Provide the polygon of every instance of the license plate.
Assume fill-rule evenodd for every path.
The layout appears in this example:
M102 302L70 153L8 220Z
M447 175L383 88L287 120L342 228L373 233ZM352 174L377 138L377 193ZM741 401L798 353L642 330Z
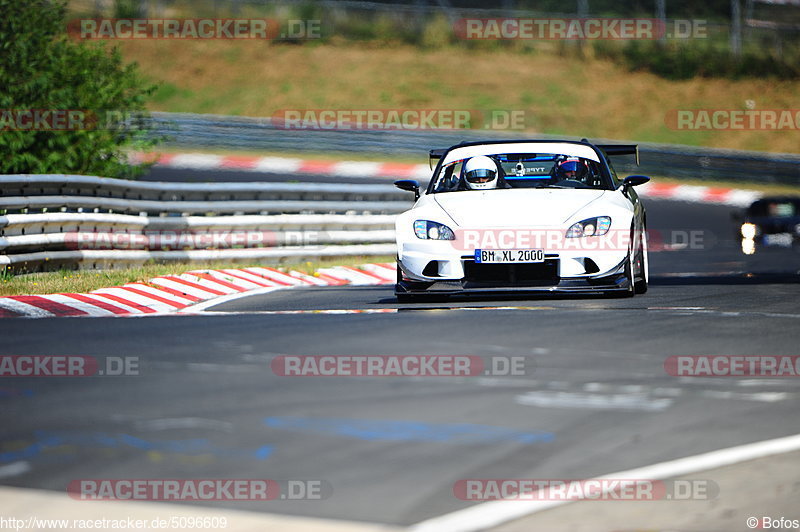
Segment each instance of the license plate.
M518 250L520 249L504 250L485 250L477 249L475 252L475 263L529 263L544 262L544 251L540 249L536 250L532 249Z

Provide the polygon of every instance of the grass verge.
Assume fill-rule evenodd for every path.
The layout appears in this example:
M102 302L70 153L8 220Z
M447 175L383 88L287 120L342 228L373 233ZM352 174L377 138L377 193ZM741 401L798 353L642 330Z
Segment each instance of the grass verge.
M52 294L59 293L85 293L93 290L121 285L134 282L145 282L152 278L164 275L180 274L190 270L207 269L242 268L265 265L258 263L245 263L215 262L207 263L146 264L142 266L122 269L95 271L89 270L67 270L14 275L7 272L0 272L0 296ZM283 264L281 270L295 270L312 275L319 268L343 265L358 265L371 262L392 262L396 259L392 256L380 256L376 257L358 257L334 258Z

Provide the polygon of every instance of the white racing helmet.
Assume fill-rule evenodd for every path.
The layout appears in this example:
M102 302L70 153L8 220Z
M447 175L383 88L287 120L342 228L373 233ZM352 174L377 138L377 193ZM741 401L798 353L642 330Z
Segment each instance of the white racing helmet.
M471 189L476 190L494 189L497 188L498 178L498 171L496 163L490 158L486 156L476 156L469 159L465 165L464 170L464 174L467 186Z

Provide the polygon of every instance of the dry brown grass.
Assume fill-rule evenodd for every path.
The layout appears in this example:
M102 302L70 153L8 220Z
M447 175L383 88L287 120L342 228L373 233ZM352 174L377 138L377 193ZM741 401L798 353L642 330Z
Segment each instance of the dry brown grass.
M673 131L664 122L669 110L690 108L745 109L745 100L754 100L760 109L797 109L800 85L792 81L699 79L672 82L647 73L631 73L612 62L565 57L551 50L528 53L451 48L428 51L409 46L370 43L279 45L258 41L133 41L120 42L126 59L139 62L147 76L166 84L151 106L154 110L269 116L281 109L518 109L527 111L529 130L549 133L797 153L799 131Z

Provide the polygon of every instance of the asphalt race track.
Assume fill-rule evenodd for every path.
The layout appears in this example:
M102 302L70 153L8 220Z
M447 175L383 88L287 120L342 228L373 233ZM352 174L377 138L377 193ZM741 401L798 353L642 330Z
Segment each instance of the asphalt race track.
M453 483L468 478L585 478L799 432L800 402L797 378L673 378L663 368L668 357L676 355L798 355L800 323L800 253L790 249L768 249L747 257L740 251L730 207L647 200L649 228L666 246L650 255L651 287L647 294L630 299L555 297L468 300L398 305L389 286L302 288L234 300L208 309L203 315L139 318L0 319L0 355L88 355L96 357L138 357L139 375L78 378L4 379L0 384L0 467L25 461L27 470L0 478L2 485L40 488L63 493L70 480L92 478L253 478L322 480L327 490L324 500L209 503L255 511L409 525L471 505L453 496ZM432 377L279 377L269 364L278 355L425 355L525 356L525 376ZM314 311L398 309L379 313L320 313Z

